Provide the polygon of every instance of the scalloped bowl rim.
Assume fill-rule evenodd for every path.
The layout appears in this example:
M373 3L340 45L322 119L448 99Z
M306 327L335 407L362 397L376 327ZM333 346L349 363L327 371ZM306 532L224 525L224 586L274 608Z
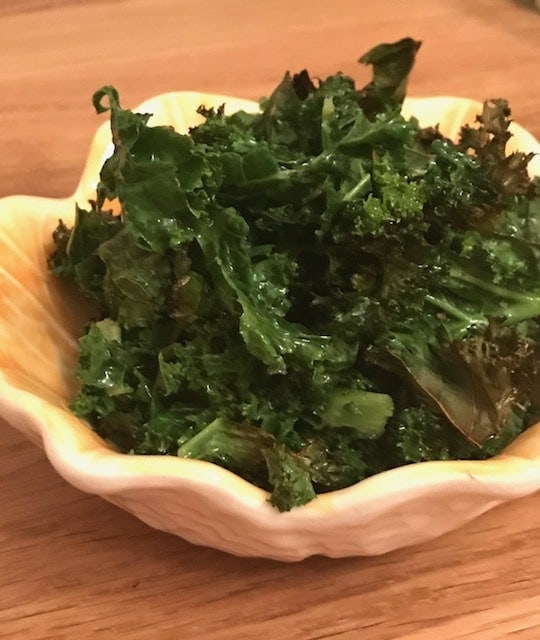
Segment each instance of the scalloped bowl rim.
M238 517L271 537L294 530L294 549L286 540L265 552L265 542L255 551L243 550L241 540L225 542L204 540L204 536L182 532L183 537L200 544L209 544L232 553L263 556L286 560L295 560L317 553L333 556L356 555L354 547L324 540L338 524L341 529L358 532L367 521L393 509L422 499L445 500L450 496L474 493L482 497L477 506L457 518L455 526L442 526L440 531L395 543L358 545L358 554L376 554L434 537L464 523L501 502L540 491L540 425L532 426L497 457L481 461L434 461L399 467L370 477L348 488L317 496L312 502L282 514L269 505L267 493L225 469L208 462L171 457L127 455L113 451L84 422L73 417L64 403L52 403L45 398L11 383L9 372L0 370L0 416L45 449L46 455L59 474L80 490L99 495L135 512L115 497L126 491L159 488L181 492L188 489L206 500L208 508L218 507L232 518ZM29 196L11 196L2 199L3 208L13 212L29 206L42 207L47 201L65 205L88 199L97 179L96 169L111 152L109 126L105 121L93 138L79 185L71 197L53 200ZM196 92L173 92L151 98L140 105L138 111L158 112L164 109L161 118L166 122L168 110L181 103L229 104L236 109L253 110L257 104L250 101ZM463 98L440 96L435 98L415 98L407 100L403 110L410 112L431 112L451 103L464 111L479 108L480 103ZM526 148L540 153L540 147L532 135L513 123L513 128ZM138 515L153 526L176 533L174 525L156 524ZM540 174L537 156L533 172Z

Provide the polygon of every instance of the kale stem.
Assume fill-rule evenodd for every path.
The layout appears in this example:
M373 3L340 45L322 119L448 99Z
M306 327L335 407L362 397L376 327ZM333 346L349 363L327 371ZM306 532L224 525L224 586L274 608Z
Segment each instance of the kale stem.
M343 201L351 201L358 195L362 196L366 194L366 191L368 191L371 185L371 175L367 173L363 176L361 178L352 189L347 192L343 197Z
M467 273L451 273L455 279L474 285L480 289L495 295L500 299L501 316L505 316L505 324L516 324L540 315L540 298L537 296L522 294L483 280Z
M506 324L515 324L535 317L540 315L540 299L531 297L521 301L521 303L510 306L505 310Z
M531 301L534 299L499 286L476 277L470 274L452 272L451 276L456 279L469 284L472 284L503 299L512 300L521 303L530 299Z
M463 321L467 323L467 325L471 323L471 318L467 315L462 312L451 304L445 300L440 299L428 294L425 297L426 301L443 311L447 314L452 316L459 320Z

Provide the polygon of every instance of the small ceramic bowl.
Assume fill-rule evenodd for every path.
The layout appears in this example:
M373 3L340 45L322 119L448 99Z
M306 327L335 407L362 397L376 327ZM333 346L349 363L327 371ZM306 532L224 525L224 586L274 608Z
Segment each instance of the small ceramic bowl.
M456 528L496 505L540 490L540 424L529 429L500 455L487 461L445 461L420 463L384 472L345 489L322 495L306 505L283 514L269 505L267 493L222 468L203 461L157 456L135 456L116 453L83 421L72 415L67 407L76 390L75 370L78 353L78 338L90 312L76 292L49 275L45 262L52 246L51 234L60 217L69 225L73 220L76 201L83 206L94 194L102 161L111 152L108 122L103 124L93 139L82 178L74 194L64 200L14 195L0 201L0 416L43 448L58 473L80 490L96 494L134 514L152 527L178 535L194 543L214 547L234 554L294 561L317 553L333 557L379 554L434 538ZM197 123L196 109L199 105L218 106L225 101L228 111L256 109L254 102L192 92L159 95L139 106L136 110L154 114L152 123L173 125L180 132ZM406 113L416 115L422 125L438 123L445 134L453 137L464 122L472 122L481 105L463 98L438 97L408 100L404 106ZM524 130L514 124L512 144L522 150L540 152L540 145ZM531 171L540 175L540 157L531 162Z

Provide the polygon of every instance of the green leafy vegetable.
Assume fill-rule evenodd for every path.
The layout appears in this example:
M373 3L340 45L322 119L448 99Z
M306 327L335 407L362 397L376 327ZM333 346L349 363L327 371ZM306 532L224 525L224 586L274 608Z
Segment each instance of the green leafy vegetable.
M95 305L97 315L80 342L79 379L81 386L71 408L123 452L196 458L216 463L269 490L271 503L282 511L307 503L318 493L343 488L390 467L432 459L481 458L497 453L537 416L540 393L540 235L537 184L527 176L528 153L506 154L510 109L504 100L487 101L476 123L463 127L457 141L446 140L435 127L421 129L415 119L406 119L399 113L420 43L409 38L377 46L359 59L373 68L372 81L358 90L353 79L340 73L315 82L306 71L286 76L256 114L226 112L226 107L198 109L205 121L186 134L149 123L150 116L124 109L115 88L106 85L93 95L97 113L110 112L114 152L103 164L95 200L87 210L77 209L74 228L58 225L50 267L57 276L72 279ZM119 202L119 215L107 210L113 200Z

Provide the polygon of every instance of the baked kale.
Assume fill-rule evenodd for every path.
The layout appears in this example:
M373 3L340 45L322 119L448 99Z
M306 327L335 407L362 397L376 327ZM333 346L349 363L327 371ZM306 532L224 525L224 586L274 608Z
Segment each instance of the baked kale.
M103 164L95 200L87 210L78 209L73 230L60 223L50 264L53 274L75 280L83 294L96 305L97 315L80 341L79 390L71 408L123 452L200 458L216 463L271 491L271 502L282 511L310 501L316 493L339 489L388 468L428 459L481 458L498 452L534 419L540 394L540 299L538 195L526 169L532 154L506 153L511 112L505 100L487 101L477 123L462 128L458 141L447 140L435 126L426 128L400 114L407 83L420 43L409 38L377 46L359 60L373 67L373 79L361 90L343 73L315 82L306 71L286 76L256 114L200 107L203 123L184 134L148 123L150 116L121 108L117 90L107 85L93 95L96 112L110 112L114 152ZM109 211L111 200L120 204L118 216Z

